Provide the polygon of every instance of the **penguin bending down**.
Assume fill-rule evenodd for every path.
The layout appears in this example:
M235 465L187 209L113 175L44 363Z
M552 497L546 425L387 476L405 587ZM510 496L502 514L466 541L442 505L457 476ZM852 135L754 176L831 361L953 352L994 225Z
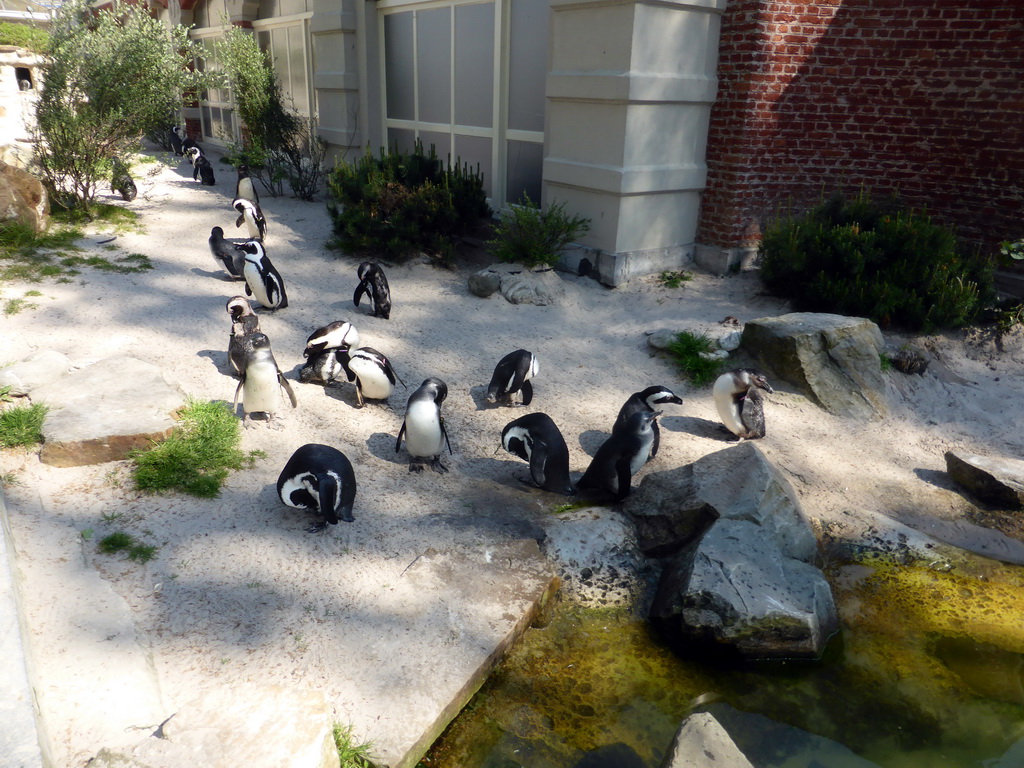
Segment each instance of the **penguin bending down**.
M246 295L254 295L266 309L273 310L287 307L288 303L284 281L268 257L261 242L257 240L250 240L236 247L244 253L245 263L243 267L243 275L246 282Z
M249 170L247 164L243 164L237 167L238 179L237 177L235 199L245 199L252 202L258 206L259 202L258 194L252 179L249 174Z
M242 393L243 415L243 425L249 427L248 417L253 413L261 412L266 414L268 422L272 422L280 406L280 389L284 387L293 408L297 407L297 400L291 386L281 373L271 350L269 338L261 332L256 332L250 336L250 349L245 356L241 379L236 389L232 411L236 411L240 391Z
M628 418L634 413L642 411L653 411L657 410L656 406L668 403L681 404L682 400L669 389L662 386L652 386L630 396L621 408L612 429L613 435L626 429ZM654 436L654 441L651 451L650 458L656 456L660 443L660 429L658 424L655 420L652 425Z
M309 383L329 385L342 376L343 372L347 374L344 367L338 358L339 350L328 349L321 352L309 355L299 373L299 381L303 383Z
M391 301L388 280L378 263L365 261L358 266L357 274L360 282L354 292L353 301L357 308L364 294L370 297L373 307L373 315L378 318L389 319L391 308Z
M216 226L212 228L208 241L211 253L218 267L223 269L234 279L244 280L245 252L238 248L235 244L231 243L224 238L223 228Z
M180 127L176 126L175 128L177 134L181 140L181 155L188 157L188 150L192 148L199 148L199 145L185 133L183 136Z
M252 339L253 335L260 332L259 317L253 311L247 299L242 296L235 296L227 302L227 310L232 319L231 331L228 344L228 360L236 376L241 376L245 369L245 362L247 358L253 352Z
M286 464L277 481L277 490L282 503L294 508L311 510L322 518L306 529L308 533L318 533L324 531L328 524L335 525L340 521L353 522L352 510L356 493L356 481L351 463L342 452L330 446L319 444L306 444L295 451Z
M267 223L258 203L244 198L237 198L233 200L232 206L239 214L236 223L236 228L240 228L244 222L247 227L248 234L250 239L262 241L266 237Z
M446 443L451 456L452 451L443 420L440 414L440 408L447 395L447 384L438 378L430 377L423 381L421 385L409 398L405 416L396 442L395 453L399 452L404 434L406 441L406 447L410 457L409 471L421 472L427 458L435 472L442 473L449 471L440 461L440 456Z
M506 425L502 432L502 445L506 451L515 455L529 463L532 480L541 489L572 496L576 494L569 476L569 454L564 438L551 418L546 413L532 413L519 418Z
M713 386L713 397L717 410L725 428L737 436L741 440L762 438L766 434L763 409L763 398L757 390L763 390L771 394L774 390L767 381L764 375L751 369L739 369L720 375Z
M356 381L357 402L362 408L365 399L385 400L390 396L397 381L401 381L386 356L375 349L368 347L338 350L338 360L345 370L349 381ZM402 382L403 387L407 386Z
M200 181L202 185L209 186L213 186L216 184L213 166L205 156L200 154L195 160L194 167L193 179Z
M511 405L511 396L517 392L522 392L522 406L528 406L532 400L533 394L532 385L529 380L537 375L538 367L537 359L534 354L524 349L520 349L508 354L500 360L495 369L489 384L487 392L487 401L496 402L500 400L507 405Z
M356 328L346 320L332 322L316 330L307 338L303 355L308 358L319 354L327 350L350 349L359 345L359 334Z
M653 424L662 411L638 411L627 419L626 425L620 432L612 434L598 450L586 471L577 484L578 489L595 491L612 495L615 501L623 501L631 491L631 479L643 466L649 458L654 441Z

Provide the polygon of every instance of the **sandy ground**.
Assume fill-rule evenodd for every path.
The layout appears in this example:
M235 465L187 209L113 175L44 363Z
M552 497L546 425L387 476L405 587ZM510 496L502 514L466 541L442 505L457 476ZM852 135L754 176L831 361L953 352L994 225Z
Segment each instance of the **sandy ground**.
M103 732L90 711L89 690L71 690L60 678L78 663L60 607L88 601L84 590L105 590L128 606L140 641L151 651L163 707L172 708L212 685L279 684L323 691L340 722L352 723L357 736L374 739L386 725L359 685L368 675L401 673L402 636L417 629L416 595L403 586L402 573L426 548L452 549L535 534L538 518L564 499L520 484L527 465L496 449L503 425L526 411L486 406L483 393L497 359L519 347L534 351L540 360L533 407L551 415L567 439L574 478L582 473L628 395L652 384L666 384L684 399L662 416L662 452L642 473L673 467L727 447L708 389L693 390L665 360L648 355L645 333L664 327L722 335L726 315L745 320L787 312L786 304L761 294L755 274L723 278L699 275L671 290L649 277L611 291L585 278L563 276L565 295L552 307L512 306L497 295L480 300L465 287L471 264L449 271L418 262L387 267L393 298L392 318L384 321L351 304L359 259L334 255L323 247L331 229L324 204L266 197L267 251L286 280L291 306L275 313L257 310L281 368L293 382L299 403L276 432L261 424L244 432L243 447L267 452L253 469L232 474L218 500L140 495L132 491L124 462L63 470L42 465L34 454L0 453L0 471L17 481L5 487L21 569L32 590L26 599L38 692L53 732L57 765L80 765L102 745L141 737ZM1000 346L982 335L940 335L916 339L936 360L924 378L890 373L890 418L860 424L830 416L780 382L766 405L768 435L759 445L788 474L811 517L834 536L855 535L858 510L871 510L907 520L963 522L970 510L944 477L943 451L951 449L1014 457L1023 456L1024 340L1019 331ZM37 287L36 309L0 319L0 363L18 360L39 349L58 349L80 367L117 354L151 360L192 397L231 401L236 386L225 359L229 325L224 302L244 289L216 269L205 242L215 224L234 238L234 173L218 162L214 189L193 183L187 162L147 165L133 209L141 213L145 232L118 236L121 252L148 254L157 269L129 276L86 269L72 284L3 285L7 299ZM296 382L305 338L315 328L340 318L354 322L365 344L386 353L410 389L399 388L388 403L357 408L353 385L328 388ZM293 450L307 442L324 442L345 451L357 470L356 522L310 537L303 514L280 505L273 483ZM448 475L408 473L406 453L394 450L407 396L427 376L441 377L450 389L444 409L454 454ZM160 547L158 558L144 565L98 555L88 542L119 529ZM67 562L82 563L96 578L68 584L59 575Z

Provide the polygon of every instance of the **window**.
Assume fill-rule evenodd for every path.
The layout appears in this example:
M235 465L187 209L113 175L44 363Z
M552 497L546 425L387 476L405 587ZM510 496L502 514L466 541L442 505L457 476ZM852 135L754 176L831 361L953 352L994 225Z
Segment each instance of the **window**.
M220 145L226 145L237 140L238 132L230 89L226 88L212 88L200 94L200 116L203 140ZM196 60L195 64L198 71L218 71L223 68L214 54L213 45L219 36L207 35L198 38L205 51L204 57Z
M309 85L309 67L306 42L307 37L308 14L304 14L298 19L292 18L288 20L278 19L253 23L260 49L269 54L280 84L286 108L292 109L306 117L310 117L312 100Z

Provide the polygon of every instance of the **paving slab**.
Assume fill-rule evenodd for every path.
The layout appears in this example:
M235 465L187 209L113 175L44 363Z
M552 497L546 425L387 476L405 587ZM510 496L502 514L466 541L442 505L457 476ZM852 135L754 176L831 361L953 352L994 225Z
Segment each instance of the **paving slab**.
M64 354L51 350L41 350L23 359L0 369L0 387L10 387L10 394L14 396L26 396L33 390L67 374L71 367L71 362Z

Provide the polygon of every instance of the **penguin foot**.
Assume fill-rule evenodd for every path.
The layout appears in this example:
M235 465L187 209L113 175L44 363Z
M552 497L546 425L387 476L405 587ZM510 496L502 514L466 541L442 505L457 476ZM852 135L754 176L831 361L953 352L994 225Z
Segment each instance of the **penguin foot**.
M434 459L431 463L431 468L436 472L440 474L448 473L448 468L443 465L439 457Z
M419 462L409 462L409 471L412 472L419 473L423 471L424 465Z
M315 523L305 529L307 533L312 534L322 534L326 531L327 527L327 521L321 521L316 523Z

